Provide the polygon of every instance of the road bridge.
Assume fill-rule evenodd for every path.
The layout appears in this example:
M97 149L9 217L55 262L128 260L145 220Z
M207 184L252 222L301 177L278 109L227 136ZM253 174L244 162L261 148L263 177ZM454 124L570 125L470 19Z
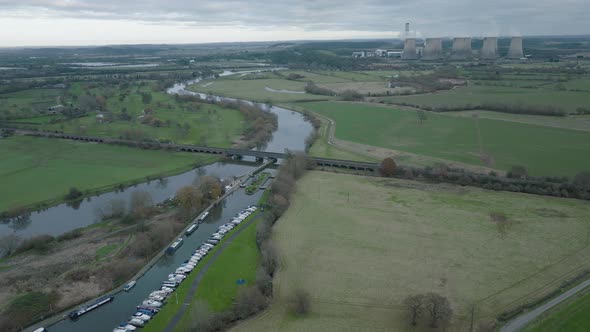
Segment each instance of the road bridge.
M222 148L180 144L168 143L162 143L155 141L140 141L115 138L77 135L59 132L46 132L20 129L16 128L1 128L11 130L18 134L49 138L55 138L98 143L123 145L132 147L147 148L156 148L186 152L213 154L229 158L233 158L240 159L244 157L255 157L258 161L267 160L278 160L287 158L291 153L287 151L283 153L243 149ZM376 172L380 166L376 163L361 162L355 161L313 157L309 157L316 166L325 167L330 167Z

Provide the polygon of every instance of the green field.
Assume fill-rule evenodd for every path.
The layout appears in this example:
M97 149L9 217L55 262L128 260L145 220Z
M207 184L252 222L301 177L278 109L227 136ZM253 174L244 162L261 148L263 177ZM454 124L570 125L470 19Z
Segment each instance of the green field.
M142 180L146 177L161 174L178 172L200 164L212 162L212 157L185 153L174 153L162 151L151 151L117 146L17 136L0 140L0 211L2 211L47 200L61 200L71 187L75 187L82 191L100 189L135 180Z
M189 103L183 103L176 101L174 97L165 93L154 91L153 82L147 81L141 85L131 86L127 88L99 86L95 87L85 86L80 83L72 84L69 90L70 95L76 98L85 93L90 93L107 97L107 108L117 116L125 109L130 116L130 120L115 119L106 123L98 121L95 113L91 113L87 116L53 124L42 123L39 128L43 130L58 130L72 133L96 136L120 137L124 132L129 130L140 131L148 138L162 140L170 140L178 143L228 147L242 134L244 126L244 116L236 110L222 108L218 106L203 104L199 110ZM158 127L141 123L142 111L148 108L153 110L153 116L166 124ZM149 103L143 103L141 93L149 93L152 97ZM32 122L27 119L22 121Z
M534 125L516 122L448 116L443 114L427 113L428 119L420 124L416 112L396 110L392 108L362 104L326 102L304 104L305 108L333 119L336 123L336 137L345 140L454 161L475 165L483 165L481 151L493 161L490 167L502 170L508 170L515 165L525 166L532 175L548 175L573 176L582 171L590 170L590 133L586 132Z
M259 262L259 253L256 243L256 221L250 225L227 246L204 276L200 283L194 298L185 300L192 283L199 272L220 247L221 243L208 254L177 290L179 305L171 299L160 313L145 327L143 331L163 331L179 309L186 302L191 302L190 306L199 301L204 301L212 311L217 312L229 309L239 289L254 284L257 269ZM190 329L191 319L189 308L177 326L175 331L186 331ZM240 286L235 283L239 279L245 279L246 283ZM235 228L232 232L244 227L243 223ZM248 217L256 219L256 213Z
M512 87L479 86L471 85L466 87L453 89L452 90L429 94L406 96L386 97L378 99L394 103L407 103L415 105L434 107L439 106L452 106L454 107L470 105L481 105L482 103L509 104L507 105L518 104L536 106L552 106L561 108L569 112L575 112L577 107L586 107L590 102L590 96L589 92L558 91L554 89L529 89Z
M274 281L274 295L272 307L262 314L237 326L236 331L432 331L423 320L418 328L410 327L402 302L407 295L434 291L448 298L455 312L449 331L469 331L471 307L475 306L474 324L490 320L507 308L540 296L559 286L561 282L589 266L590 246L587 236L590 230L588 219L590 208L586 202L483 190L475 188L319 172L310 172L298 182L298 189L289 208L273 228L273 240L280 254L281 265ZM303 318L292 317L288 312L289 298L294 288L302 288L311 295L311 313ZM506 215L507 222L500 224L492 220L492 213Z
M322 100L331 99L331 97L308 94L299 94L275 92L267 91L266 87L276 90L303 91L306 83L302 81L292 81L280 78L266 79L251 79L245 80L220 78L213 80L200 82L189 87L190 90L211 94L257 101L290 102L301 100Z
M585 332L590 330L590 315L588 314L590 311L590 294L586 293L585 295L560 305L556 311L550 312L549 316L539 320L526 327L522 332L556 332L560 331L575 332Z

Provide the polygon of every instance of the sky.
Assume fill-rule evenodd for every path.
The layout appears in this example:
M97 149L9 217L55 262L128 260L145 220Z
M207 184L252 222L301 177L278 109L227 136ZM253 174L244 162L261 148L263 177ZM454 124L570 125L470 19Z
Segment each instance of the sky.
M400 38L405 22L411 22L412 33L418 37L542 35L571 35L590 34L590 12L588 0L448 0L444 1L428 0L268 0L211 0L207 1L197 0L0 0L0 47L13 46L53 46L162 43L168 44L249 41L266 41L373 38Z

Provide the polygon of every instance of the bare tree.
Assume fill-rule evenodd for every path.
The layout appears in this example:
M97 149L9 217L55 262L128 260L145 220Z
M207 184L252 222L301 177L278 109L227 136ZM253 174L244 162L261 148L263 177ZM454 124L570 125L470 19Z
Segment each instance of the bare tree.
M448 322L451 318L453 313L450 303L447 298L440 295L436 293L427 293L425 296L425 302L426 308L429 312L431 321L430 326L434 328L438 327L440 323Z
M404 299L404 304L408 309L411 320L411 324L415 326L418 319L424 311L425 307L425 297L422 293L417 295L410 295Z
M205 332L214 330L215 323L214 325L215 314L211 312L206 302L200 300L193 304L190 313L190 317L192 318L191 325L193 331L203 331Z
M148 214L149 210L153 204L151 196L147 191L134 191L131 196L130 209L132 213L139 217L144 217Z
M20 238L17 235L11 234L0 238L0 258L11 256L15 251L18 247L20 242Z
M265 308L268 302L268 298L265 297L257 287L250 287L240 291L237 296L234 306L233 310L236 315L238 319L243 319L253 315L257 313Z

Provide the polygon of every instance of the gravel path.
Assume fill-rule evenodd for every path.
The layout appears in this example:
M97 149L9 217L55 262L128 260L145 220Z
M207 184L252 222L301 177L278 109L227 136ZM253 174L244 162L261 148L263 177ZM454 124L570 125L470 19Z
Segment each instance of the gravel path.
M167 332L172 332L176 327L189 307L191 302L194 297L200 283L203 278L209 269L217 259L219 255L223 252L226 247L232 243L234 239L252 224L256 220L260 218L261 214L259 214L249 220L238 230L231 235L221 246L207 263L199 272L197 276L194 280L189 291L185 297L185 301L179 310L167 326L164 331Z
M525 313L508 322L508 323L501 328L500 332L514 332L519 331L525 327L528 324L539 317L541 315L548 310L554 307L565 300L573 296L587 287L590 286L590 279L589 279L574 287L567 291L544 304L531 311Z

